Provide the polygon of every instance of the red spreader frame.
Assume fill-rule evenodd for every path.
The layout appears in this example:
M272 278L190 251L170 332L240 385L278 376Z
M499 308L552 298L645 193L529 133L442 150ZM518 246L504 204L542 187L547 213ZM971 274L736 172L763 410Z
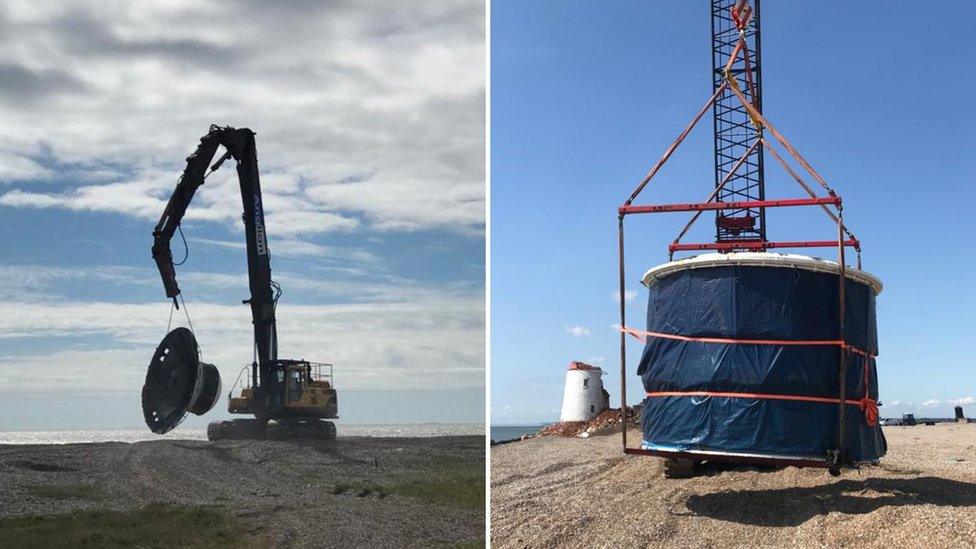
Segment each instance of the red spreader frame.
M726 66L725 77L708 100L645 176L618 210L618 241L619 295L625 295L625 218L630 215L684 212L693 212L691 218L668 247L669 261L677 251L716 250L721 252L744 251L763 251L776 248L825 248L836 247L839 267L837 312L840 332L835 343L839 349L837 399L828 399L838 405L838 433L836 449L823 459L792 458L711 452L651 450L627 446L627 413L622 413L621 438L624 453L701 461L727 462L764 465L829 468L836 475L842 467L854 465L846 454L843 443L846 439L845 406L858 403L866 408L876 404L865 396L862 400L849 400L846 391L846 361L848 352L857 352L844 343L846 263L846 248L855 249L857 257L857 268L861 268L861 243L844 224L842 200L820 175L760 111L757 101L749 101L741 90L738 78L731 68L741 53L748 65L748 51L740 24L740 40ZM723 94L730 90L748 114L755 131L755 139L704 202L672 204L633 204L706 113ZM837 240L771 241L755 238L704 243L680 243L682 239L704 211L741 210L809 206L820 207L837 227ZM718 201L721 191L759 146L773 157L808 196L796 198L737 201ZM624 299L619 299L620 331L621 410L626 410L627 379L626 338L628 332ZM764 135L765 130L825 192L827 196L820 196L782 156ZM733 16L740 15L733 8ZM751 89L754 98L758 95Z

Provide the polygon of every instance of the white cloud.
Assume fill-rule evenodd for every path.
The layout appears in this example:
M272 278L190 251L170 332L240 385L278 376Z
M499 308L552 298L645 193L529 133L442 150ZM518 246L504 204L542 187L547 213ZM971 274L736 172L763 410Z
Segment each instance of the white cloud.
M484 379L484 301L476 297L465 299L450 296L411 302L337 305L281 305L277 308L280 356L335 363L337 381L344 389L457 389L482 387ZM139 391L150 356L166 330L169 304L127 304L67 302L62 304L13 302L0 304L0 339L27 338L38 341L55 337L106 339L95 348L89 345L26 353L0 352L0 390L16 390L35 385L39 375L44 377L44 389L72 391L82 388ZM226 384L233 383L241 367L252 359L250 310L242 306L193 303L189 312L205 361L216 363ZM184 322L181 313L175 313L174 327Z
M206 1L153 3L85 2L36 2L12 0L0 9L5 48L0 49L0 118L0 183L8 187L0 196L2 205L24 208L52 208L117 213L144 218L158 218L188 155L212 122L253 128L257 136L270 233L282 235L303 235L336 230L354 230L364 222L380 230L446 229L468 233L482 230L484 219L484 3L476 1L409 3L363 2L283 3ZM238 224L241 203L228 165L202 188L187 219ZM67 188L36 188L48 181L62 182Z
M302 240L286 238L281 239L272 237L269 241L269 247L273 256L292 257L312 256L319 257L325 257L355 263L377 265L381 260L374 254L362 248L346 247L337 247L318 244ZM229 249L244 251L246 246L242 234L241 241L229 241L201 238L188 238L189 242Z
M12 190L0 196L0 205L16 207L26 207L41 208L56 207L62 204L63 200L61 197L48 195L39 193L26 192L18 190Z
M72 282L84 284L111 285L144 286L158 287L159 283L155 272L148 269L125 267L90 267L82 269L53 267L37 265L10 265L0 267L0 301L60 301L64 296L62 290L65 283Z
M25 155L3 151L0 151L0 181L10 180L14 181L21 180L33 180L50 177L51 172L36 161Z
M920 405L923 407L928 408L935 407L941 404L940 400L934 399L930 399L925 401Z
M624 295L625 302L632 302L637 296L637 292L632 290L625 290ZM615 303L620 303L620 294L619 290L614 292L611 297Z
M593 365L600 364L606 362L606 357L602 356L595 356L588 358L586 362Z
M220 248L238 250L242 252L246 249L246 244L243 239L236 241L230 241L202 238L191 237L187 239L189 243L197 243Z
M286 271L275 271L274 279L281 284L287 295L281 303L296 302L290 297L297 294L310 298L316 302L352 299L364 303L390 302L433 301L454 297L463 300L483 297L483 292L478 288L460 283L429 285L392 275L372 266L372 257L366 254L360 263L364 269L346 266L335 268L355 276L340 279ZM95 285L116 295L131 295L133 291L149 289L165 303L156 269L118 266L101 266L82 269L52 267L37 265L0 266L0 301L43 303L59 303L72 298L67 288L70 284ZM213 300L213 296L229 290L246 296L248 290L247 276L243 273L235 274L194 271L180 271L177 276L182 289L193 299ZM340 251L354 257L360 254L356 249L344 249ZM329 267L320 267L322 271L334 270ZM351 260L343 258L341 262L345 265Z
M954 399L947 401L951 404L956 406L960 406L976 404L976 397L970 396Z
M576 337L589 336L592 334L589 328L582 326L566 326L566 332Z
M154 221L158 219L165 207L173 188L172 175L153 172L139 172L128 181L83 186L59 193L26 191L15 189L0 195L0 205L25 208L54 208L87 212L118 213ZM357 219L314 208L309 205L308 198L283 194L277 189L271 189L264 193L265 214L270 234L291 236L354 229L360 224ZM227 177L218 183L212 182L196 195L194 204L187 210L185 218L190 225L195 221L220 222L233 227L239 227L241 214L240 197L236 182Z

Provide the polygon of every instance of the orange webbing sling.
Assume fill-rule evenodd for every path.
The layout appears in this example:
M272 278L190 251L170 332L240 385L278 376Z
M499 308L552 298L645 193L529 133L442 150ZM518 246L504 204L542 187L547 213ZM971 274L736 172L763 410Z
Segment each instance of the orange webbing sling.
M734 344L804 346L837 346L864 357L864 376L865 392L863 398L858 400L845 399L846 404L856 406L863 411L868 426L876 426L879 414L876 400L870 398L868 388L869 362L876 356L846 343L842 340L788 340L740 339L705 337L694 337L636 330L628 327L622 327L621 330L644 342L650 337L692 342ZM819 397L757 393L700 391L664 391L662 392L647 392L646 397L717 397L779 400L836 404L841 402L839 398Z

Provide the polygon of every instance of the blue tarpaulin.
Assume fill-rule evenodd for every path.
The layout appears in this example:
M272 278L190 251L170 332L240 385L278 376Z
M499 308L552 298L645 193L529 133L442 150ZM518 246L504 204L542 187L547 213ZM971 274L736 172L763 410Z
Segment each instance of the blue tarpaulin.
M665 276L648 281L647 331L682 336L744 340L839 340L838 311L838 274L792 267L731 264L674 270ZM738 453L774 457L826 458L828 452L837 448L838 404L735 396L680 396L649 396L644 401L642 420L644 449ZM839 346L685 341L652 336L648 337L638 368L646 393L703 392L778 395L839 399ZM878 355L874 287L849 277L845 285L846 301L845 342L871 355ZM855 461L874 461L886 453L886 443L879 425L869 425L862 408L848 403L846 410L846 445L849 458ZM875 359L849 352L846 361L846 399L879 399Z

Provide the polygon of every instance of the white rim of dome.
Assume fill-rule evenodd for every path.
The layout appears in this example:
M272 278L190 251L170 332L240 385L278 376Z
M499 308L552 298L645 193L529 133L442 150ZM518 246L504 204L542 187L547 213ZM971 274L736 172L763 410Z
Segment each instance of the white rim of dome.
M833 274L839 274L839 266L836 262L818 258L796 254L787 254L764 252L735 252L726 254L712 253L688 257L653 267L647 271L642 278L643 285L649 287L654 282L681 270L735 265L792 268L797 268L814 272L821 272ZM848 266L845 270L847 278L869 286L874 290L876 295L881 293L883 285L880 279L865 271Z

